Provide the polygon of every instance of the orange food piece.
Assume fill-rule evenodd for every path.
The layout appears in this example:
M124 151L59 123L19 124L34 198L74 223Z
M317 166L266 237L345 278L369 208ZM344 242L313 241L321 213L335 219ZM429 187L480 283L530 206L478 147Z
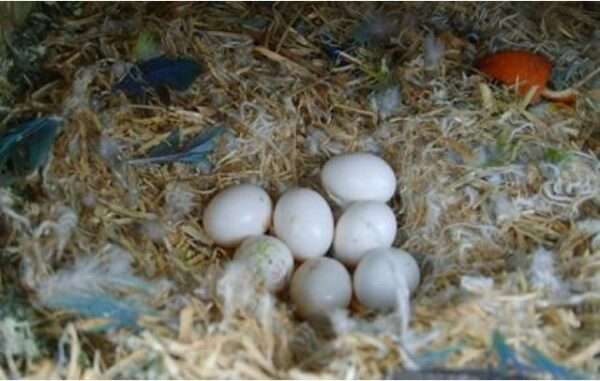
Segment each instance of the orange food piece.
M505 84L512 85L519 83L518 93L523 96L527 94L532 87L537 86L536 92L531 102L538 102L550 77L552 68L552 64L549 59L539 54L523 51L503 51L488 55L479 60L476 66L480 71L493 78Z

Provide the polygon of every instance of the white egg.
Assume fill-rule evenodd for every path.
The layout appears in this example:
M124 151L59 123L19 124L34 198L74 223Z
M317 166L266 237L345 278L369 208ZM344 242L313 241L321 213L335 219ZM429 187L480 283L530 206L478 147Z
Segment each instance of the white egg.
M220 246L227 247L234 247L238 245L247 237L265 234L270 224L272 213L272 202L268 194L260 187L248 184L243 184L230 187L217 194L209 203L204 211L203 218L204 228L211 239Z
M290 296L292 301L295 305L300 316L306 319L318 318L327 316L327 314L336 310L345 308L349 305L352 295L352 287L350 275L347 270L341 263L334 259L326 257L310 258L301 265L293 275L290 288Z
M393 196L396 189L396 178L393 170L381 157L368 153L350 153L334 157L325 164L321 172L321 181L329 196L339 205L343 207L355 201L375 201L388 202Z
M392 248L378 248L368 252L359 263L353 275L354 290L360 303L369 308L382 311L394 309L397 304L398 292L407 287L410 294L415 291L420 281L420 272L417 263L410 254L400 249Z
M287 245L296 259L303 260L324 255L332 244L334 232L334 221L332 211L324 198L315 191L305 188L294 188L284 193L277 203L274 212L274 234Z
M256 236L245 239L237 250L234 256L234 261L246 263L255 274L257 281L265 285L267 290L275 292L279 291L285 287L291 276L294 264L294 259L289 249L283 242L276 238L264 235L260 236Z
M334 246L334 257L349 266L355 266L367 251L380 247L391 247L395 238L397 230L397 223L395 215L391 208L386 203L375 201L366 201L351 204L344 212L338 221L335 229Z

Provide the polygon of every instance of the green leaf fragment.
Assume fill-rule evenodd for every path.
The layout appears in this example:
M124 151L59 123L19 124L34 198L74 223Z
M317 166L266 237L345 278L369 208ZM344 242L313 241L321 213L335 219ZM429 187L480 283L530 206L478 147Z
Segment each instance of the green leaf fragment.
M562 162L568 158L569 158L570 154L569 152L561 150L556 148L550 147L551 148L547 148L544 152L544 160L552 163L557 164Z
M136 44L134 48L134 55L137 60L147 60L161 55L160 48L160 44L157 37L151 32L144 31L139 34Z

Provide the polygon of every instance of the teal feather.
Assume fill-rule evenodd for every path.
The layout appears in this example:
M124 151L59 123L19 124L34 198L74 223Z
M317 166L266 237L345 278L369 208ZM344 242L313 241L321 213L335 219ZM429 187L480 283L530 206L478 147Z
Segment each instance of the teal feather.
M46 164L57 134L59 126L63 120L56 117L45 117L31 120L23 124L0 135L0 185L5 185L15 179L26 176Z
M527 352L530 363L534 366L540 371L551 375L553 379L568 380L576 380L587 379L583 375L568 369L562 366L557 364L538 350L534 348L528 348Z
M199 165L207 161L208 155L216 148L217 138L225 131L225 127L214 127L190 140L186 145L181 148L179 147L180 139L179 132L176 131L170 134L165 141L150 151L148 155L144 157L132 159L127 162L130 164L136 165L155 164L161 164L173 162L177 162L194 165Z

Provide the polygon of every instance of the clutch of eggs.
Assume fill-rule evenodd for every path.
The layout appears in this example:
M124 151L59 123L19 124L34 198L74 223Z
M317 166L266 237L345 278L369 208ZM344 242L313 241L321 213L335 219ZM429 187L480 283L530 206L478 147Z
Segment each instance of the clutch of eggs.
M325 316L336 309L347 308L354 293L360 303L371 310L388 311L396 307L399 289L409 293L415 292L420 280L419 266L409 253L392 247L397 231L397 222L393 211L387 204L396 191L397 181L393 170L383 159L368 153L350 153L334 157L325 164L321 172L321 182L329 198L344 209L336 224L332 210L326 200L316 191L306 188L292 188L281 195L274 208L271 199L264 189L254 185L244 184L230 187L217 194L205 208L203 218L204 229L217 245L228 248L237 248L233 260L245 264L267 291L278 292L285 288L290 281L290 298L296 306L299 315L307 319L318 316ZM293 273L294 259L303 263ZM353 276L344 266L355 267ZM265 235L271 226L274 237ZM325 257L332 247L333 258Z

